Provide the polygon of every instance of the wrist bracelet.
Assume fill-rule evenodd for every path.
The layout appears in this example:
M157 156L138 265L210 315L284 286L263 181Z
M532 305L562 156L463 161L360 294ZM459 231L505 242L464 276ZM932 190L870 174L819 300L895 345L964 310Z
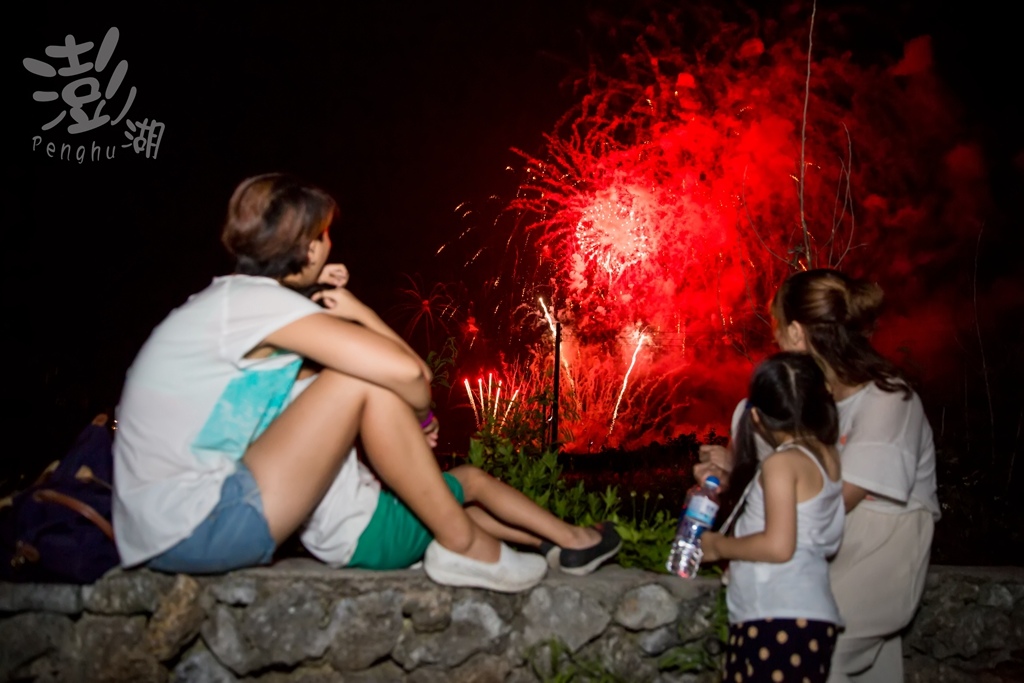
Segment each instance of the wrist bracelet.
M425 429L430 426L434 419L434 415L432 411L428 410L427 416L420 424L421 429Z

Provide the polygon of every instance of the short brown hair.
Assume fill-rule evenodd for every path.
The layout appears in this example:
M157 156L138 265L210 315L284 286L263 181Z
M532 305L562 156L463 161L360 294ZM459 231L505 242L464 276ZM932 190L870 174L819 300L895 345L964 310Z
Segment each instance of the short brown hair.
M326 192L286 174L272 173L248 178L238 185L229 202L227 217L220 240L236 260L236 273L265 276L279 279L301 271L307 262L309 244L324 234L337 214L337 204Z

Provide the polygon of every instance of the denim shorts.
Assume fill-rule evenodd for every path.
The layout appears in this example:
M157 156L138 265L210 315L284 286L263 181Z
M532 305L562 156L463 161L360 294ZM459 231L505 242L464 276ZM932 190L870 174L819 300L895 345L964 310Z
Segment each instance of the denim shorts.
M189 537L148 562L146 566L157 571L190 574L215 574L253 566L269 564L273 557L276 547L265 518L259 489L251 471L239 460L235 472L223 482L220 499L214 508Z

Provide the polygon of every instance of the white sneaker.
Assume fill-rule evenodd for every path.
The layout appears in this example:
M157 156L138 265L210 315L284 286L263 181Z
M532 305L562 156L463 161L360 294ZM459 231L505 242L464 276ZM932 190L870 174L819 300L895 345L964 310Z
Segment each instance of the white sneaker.
M425 571L432 580L443 585L483 588L498 592L513 593L526 590L538 584L544 577L548 568L546 560L540 555L517 552L504 543L500 543L500 557L496 563L487 563L457 554L445 548L434 539L427 547L423 562Z

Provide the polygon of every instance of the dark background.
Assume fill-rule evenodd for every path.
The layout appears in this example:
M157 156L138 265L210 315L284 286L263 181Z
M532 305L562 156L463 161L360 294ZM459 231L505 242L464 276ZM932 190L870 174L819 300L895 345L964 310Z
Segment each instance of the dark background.
M218 240L228 195L242 178L261 172L291 171L327 189L341 204L341 222L333 234L335 260L348 264L353 292L381 312L392 306L404 273L431 272L434 252L459 229L456 206L468 199L509 191L513 146L534 149L571 101L558 87L584 15L578 2L550 11L539 2L484 4L378 3L373 10L325 3L212 10L196 4L129 12L69 6L60 11L30 9L10 31L5 74L16 123L4 126L9 168L5 310L16 332L6 335L16 356L13 424L53 458L92 413L115 402L125 370L151 328L174 306L232 267ZM105 111L116 115L131 84L139 91L127 118L153 117L167 126L155 160L118 147L113 160L76 162L45 156L45 143L120 145L124 123L76 135L66 133L68 119L46 133L38 129L60 111L62 102L34 103L32 93L47 83L20 66L26 55L46 60L44 49L70 35L99 44L110 25L121 30L113 61L128 59L128 77ZM4 466L15 467L32 453L10 457ZM42 135L44 143L32 151L32 136Z
M254 4L212 9L201 3L119 7L35 2L7 15L4 34L4 209L5 301L9 429L24 446L5 449L2 483L57 456L92 414L115 404L124 372L151 328L173 307L231 267L217 239L227 200L236 183L249 175L276 170L293 172L327 189L341 204L342 222L332 234L335 260L349 265L352 291L383 313L394 305L404 274L423 273L426 284L452 275L434 253L460 231L459 204L509 196L517 184L515 148L541 153L544 135L576 99L565 79L579 74L617 16L632 16L650 2L500 0L492 2L410 2ZM941 4L872 2L859 5L861 21L852 30L864 55L899 55L903 40L927 33L933 35L937 71L964 105L968 125L984 141L996 211L986 227L986 250L980 253L982 278L1018 277L1021 245L1022 111L1017 102L1022 64L1008 16L998 3ZM113 61L128 60L128 77L106 112L117 114L128 86L139 90L128 119L154 118L167 126L155 160L118 148L114 159L79 162L46 157L44 143L121 145L124 124L70 136L65 123L45 133L38 129L64 105L31 99L46 84L21 66L23 57L46 59L44 49L69 35L98 44L111 25L121 30ZM759 2L754 9L765 16L780 10L783 3ZM1020 404L1019 394L1000 397L1000 401ZM32 136L41 135L44 144L32 151ZM819 13L839 6L822 1ZM1019 448L1020 432L1008 447Z

